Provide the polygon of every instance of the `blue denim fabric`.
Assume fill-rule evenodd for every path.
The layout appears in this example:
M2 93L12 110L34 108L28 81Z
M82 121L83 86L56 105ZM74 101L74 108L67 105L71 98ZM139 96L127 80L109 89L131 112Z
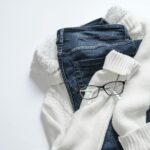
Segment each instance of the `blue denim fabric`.
M146 122L150 122L150 107L149 110L147 112L147 117Z
M127 30L123 25L113 24L108 24L104 19L100 18L84 25L79 27L65 28L58 30L57 35L58 58L60 67L64 81L72 103L74 110L77 110L79 107L82 99L80 95L80 88L88 84L93 74L98 70L102 69L103 64L106 56L110 51L114 49L120 52L128 55L133 57L136 53L139 46L141 42L141 40L132 41L128 34ZM118 140L118 136L113 129L111 120L106 134L105 139L102 150L121 150L122 148Z

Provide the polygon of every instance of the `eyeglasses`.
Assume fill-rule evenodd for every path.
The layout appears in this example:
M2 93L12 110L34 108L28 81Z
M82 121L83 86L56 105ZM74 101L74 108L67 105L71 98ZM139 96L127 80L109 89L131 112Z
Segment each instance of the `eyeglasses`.
M83 99L85 99L89 100L97 97L99 93L100 89L103 89L107 94L111 96L115 95L119 95L123 92L124 88L125 81L114 81L110 82L102 86L90 85L84 87L80 89L80 95L81 95Z

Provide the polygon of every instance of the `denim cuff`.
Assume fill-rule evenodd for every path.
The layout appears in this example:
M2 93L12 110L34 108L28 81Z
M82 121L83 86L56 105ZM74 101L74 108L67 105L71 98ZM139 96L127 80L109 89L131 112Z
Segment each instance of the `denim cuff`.
M124 136L119 137L119 140L124 150L149 150L150 148L150 123L149 123L144 126L134 131L129 133Z
M134 59L131 57L124 54L122 54L114 50L112 50L106 57L103 67L103 69L119 74L119 75L128 76L134 73L138 70L140 66L138 62Z

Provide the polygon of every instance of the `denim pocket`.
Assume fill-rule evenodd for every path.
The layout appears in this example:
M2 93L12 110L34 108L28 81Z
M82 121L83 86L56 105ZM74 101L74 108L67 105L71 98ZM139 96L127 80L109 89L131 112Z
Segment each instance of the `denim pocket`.
M102 69L102 68L104 61L105 58L103 56L102 58L88 59L78 61L74 61L74 68L76 75L77 80L79 87L84 87L82 86L88 85L89 82L93 74L98 70Z
M110 51L114 49L117 51L130 56L134 56L135 53L137 48L135 47L135 43L132 41L123 41L121 42L120 42L112 44L100 44L88 46L81 46L74 49L73 49L69 55L70 56L72 57L74 69L79 87L84 86L88 84L93 74L97 71L101 69L102 69L103 64L106 56Z

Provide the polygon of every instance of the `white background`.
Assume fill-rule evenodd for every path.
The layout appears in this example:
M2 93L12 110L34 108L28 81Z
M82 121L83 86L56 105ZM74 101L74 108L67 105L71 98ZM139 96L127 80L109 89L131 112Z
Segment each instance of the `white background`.
M48 145L42 126L40 116L41 107L45 92L41 90L29 76L30 70L30 64L32 60L34 50L39 43L55 32L59 28L71 26L78 26L100 17L104 16L108 8L115 5L119 5L139 16L149 17L150 13L150 0L0 0L0 150L49 150Z

